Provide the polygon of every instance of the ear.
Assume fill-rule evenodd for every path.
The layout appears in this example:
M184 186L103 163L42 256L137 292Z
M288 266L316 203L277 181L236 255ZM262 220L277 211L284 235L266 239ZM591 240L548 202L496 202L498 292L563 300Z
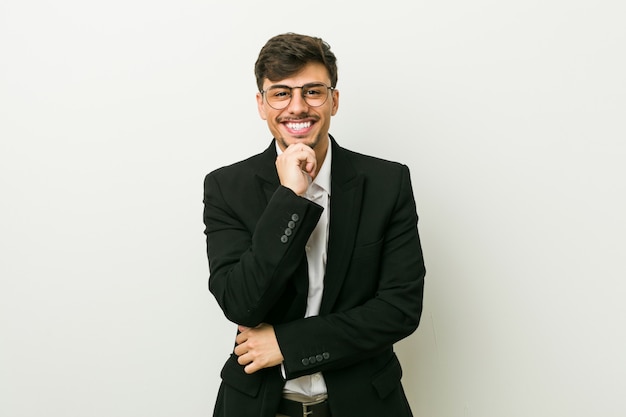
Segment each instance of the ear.
M339 105L339 91L335 89L336 90L332 90L332 96L331 94L332 102L331 115L333 116L337 113Z
M260 116L263 120L267 120L267 116L263 100L263 96L259 91L257 94L256 92L257 108Z

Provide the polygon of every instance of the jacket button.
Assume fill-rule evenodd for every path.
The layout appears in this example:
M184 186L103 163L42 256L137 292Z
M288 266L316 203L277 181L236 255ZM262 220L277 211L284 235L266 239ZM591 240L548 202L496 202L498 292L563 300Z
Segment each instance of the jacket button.
M316 355L316 360L317 362L321 362L324 359L322 355L321 354L317 354L319 355Z
M325 360L328 360L330 358L330 354L328 352L324 352L322 355Z
M288 223L288 227L291 229L294 229L296 225L297 224L293 221L289 221Z
M282 243L287 243L288 239L289 238L285 235L282 235L280 239Z
M291 236L293 232L292 233L292 229L288 228L284 230L284 235L289 236Z
M308 358L310 364L315 364L316 362L316 358L315 356L311 356L310 358L309 356L309 360Z
M309 364L309 359L307 358L303 358L301 362L304 366L308 366Z
M293 215L292 213L291 219L295 222L296 222L300 219L299 218L298 214L294 213Z

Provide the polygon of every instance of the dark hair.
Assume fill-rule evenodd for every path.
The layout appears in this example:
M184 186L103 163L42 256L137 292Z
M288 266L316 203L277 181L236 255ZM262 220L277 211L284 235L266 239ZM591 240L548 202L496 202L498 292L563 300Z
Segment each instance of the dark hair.
M270 38L262 48L255 64L255 73L258 89L262 92L264 79L275 80L280 80L296 74L307 64L313 62L321 63L327 68L331 82L331 87L335 87L337 82L337 70L336 57L330 49L330 45L320 38L292 33L286 33Z

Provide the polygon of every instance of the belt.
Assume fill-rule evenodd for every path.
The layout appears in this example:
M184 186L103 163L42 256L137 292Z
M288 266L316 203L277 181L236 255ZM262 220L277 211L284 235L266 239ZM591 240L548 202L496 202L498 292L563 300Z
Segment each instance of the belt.
M302 402L282 398L278 410L278 414L283 414L290 417L330 417L330 413L327 400L323 400L319 402Z

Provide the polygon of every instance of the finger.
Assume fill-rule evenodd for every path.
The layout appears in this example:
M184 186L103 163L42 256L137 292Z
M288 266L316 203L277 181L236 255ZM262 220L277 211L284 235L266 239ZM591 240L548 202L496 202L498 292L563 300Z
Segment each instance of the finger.
M298 159L304 159L310 157L315 158L315 153L313 149L309 146L302 144L294 144L287 148L285 152L286 155L292 154L297 156Z
M253 362L251 356L252 355L244 354L246 355L239 356L237 360L239 364L243 366L247 366Z
M287 147L287 152L298 152L302 151L311 150L313 149L311 147L301 143L294 143Z
M240 345L236 346L233 352L238 356L241 356L247 353L247 348L245 345L239 344Z
M305 167L304 171L311 175L314 171L315 169L315 161L311 162L312 161L308 161L305 163Z
M310 162L315 162L316 160L316 156L314 152L311 148L307 147L305 148L307 149L303 149L302 155L302 159L306 161L307 163Z
M253 362L248 365L244 367L244 372L247 374L252 374L262 368L257 367L254 362Z
M301 170L309 174L311 174L315 169L317 161L315 155L312 151L310 152L304 151L297 154L297 160Z
M245 331L240 333L236 336L235 343L239 345L247 341L249 337L249 335L248 331Z

